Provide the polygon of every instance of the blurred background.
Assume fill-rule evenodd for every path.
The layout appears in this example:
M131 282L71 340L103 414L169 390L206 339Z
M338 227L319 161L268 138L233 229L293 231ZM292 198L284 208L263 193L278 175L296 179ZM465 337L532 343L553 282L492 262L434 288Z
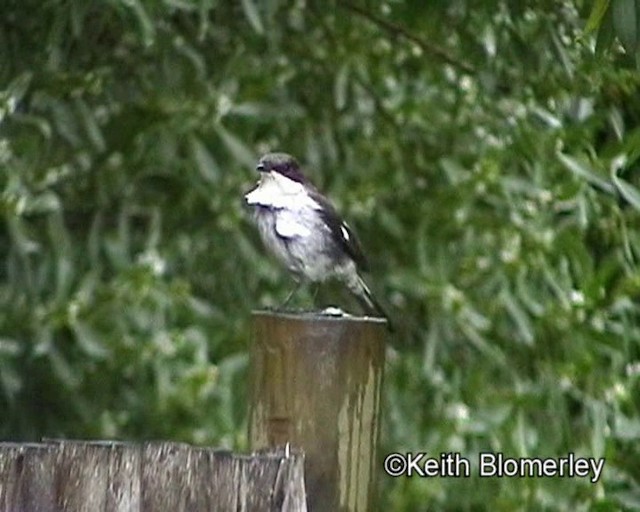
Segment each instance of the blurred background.
M335 2L259 0L1 0L0 47L0 439L37 440L43 437L176 440L246 450L246 388L251 309L281 303L293 282L264 252L241 198L256 183L255 161L267 149L293 153L358 233L373 265L369 280L390 309L397 328L388 351L381 455L390 451L456 452L473 459L483 450L515 457L606 456L603 478L594 485L587 479L380 479L383 510L640 510L640 182L639 5L636 0L514 1L501 0L371 1ZM351 306L344 295L330 293L330 303ZM311 304L303 292L297 305Z

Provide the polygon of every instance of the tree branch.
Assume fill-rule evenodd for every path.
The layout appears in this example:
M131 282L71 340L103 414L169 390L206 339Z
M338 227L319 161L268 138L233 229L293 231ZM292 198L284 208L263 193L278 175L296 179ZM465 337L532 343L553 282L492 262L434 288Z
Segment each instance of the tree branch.
M362 8L347 2L338 2L337 5L353 12L395 36L401 37L419 46L424 52L437 57L445 62L470 74L475 74L475 69L467 63L458 59L450 54L447 50L435 44L429 42L409 32L402 27L374 15Z

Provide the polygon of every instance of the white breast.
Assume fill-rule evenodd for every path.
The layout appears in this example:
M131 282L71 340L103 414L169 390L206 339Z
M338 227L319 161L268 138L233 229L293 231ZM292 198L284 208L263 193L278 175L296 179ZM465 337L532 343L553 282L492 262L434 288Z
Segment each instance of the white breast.
M320 207L307 193L303 185L280 174L272 171L268 173L263 173L257 187L245 196L247 203L251 205L257 205L279 209L282 208L297 210L305 208L320 209Z

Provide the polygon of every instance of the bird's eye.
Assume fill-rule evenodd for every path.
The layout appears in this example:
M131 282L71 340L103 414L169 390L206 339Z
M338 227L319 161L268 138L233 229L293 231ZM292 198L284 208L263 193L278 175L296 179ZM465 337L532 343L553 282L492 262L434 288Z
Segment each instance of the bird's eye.
M259 163L256 167L256 169L258 172L262 172L265 171L265 167L263 163Z

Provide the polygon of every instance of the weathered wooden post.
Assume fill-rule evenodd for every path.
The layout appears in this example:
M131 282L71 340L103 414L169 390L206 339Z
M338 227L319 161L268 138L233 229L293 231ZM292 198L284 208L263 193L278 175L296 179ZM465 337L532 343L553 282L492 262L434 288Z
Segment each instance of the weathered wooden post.
M386 323L383 319L282 313L259 311L253 313L253 344L251 350L252 371L250 428L249 437L252 450L288 444L305 451L305 482L309 509L314 512L334 511L369 511L374 509L377 469L376 453L379 433L380 403L385 351Z

